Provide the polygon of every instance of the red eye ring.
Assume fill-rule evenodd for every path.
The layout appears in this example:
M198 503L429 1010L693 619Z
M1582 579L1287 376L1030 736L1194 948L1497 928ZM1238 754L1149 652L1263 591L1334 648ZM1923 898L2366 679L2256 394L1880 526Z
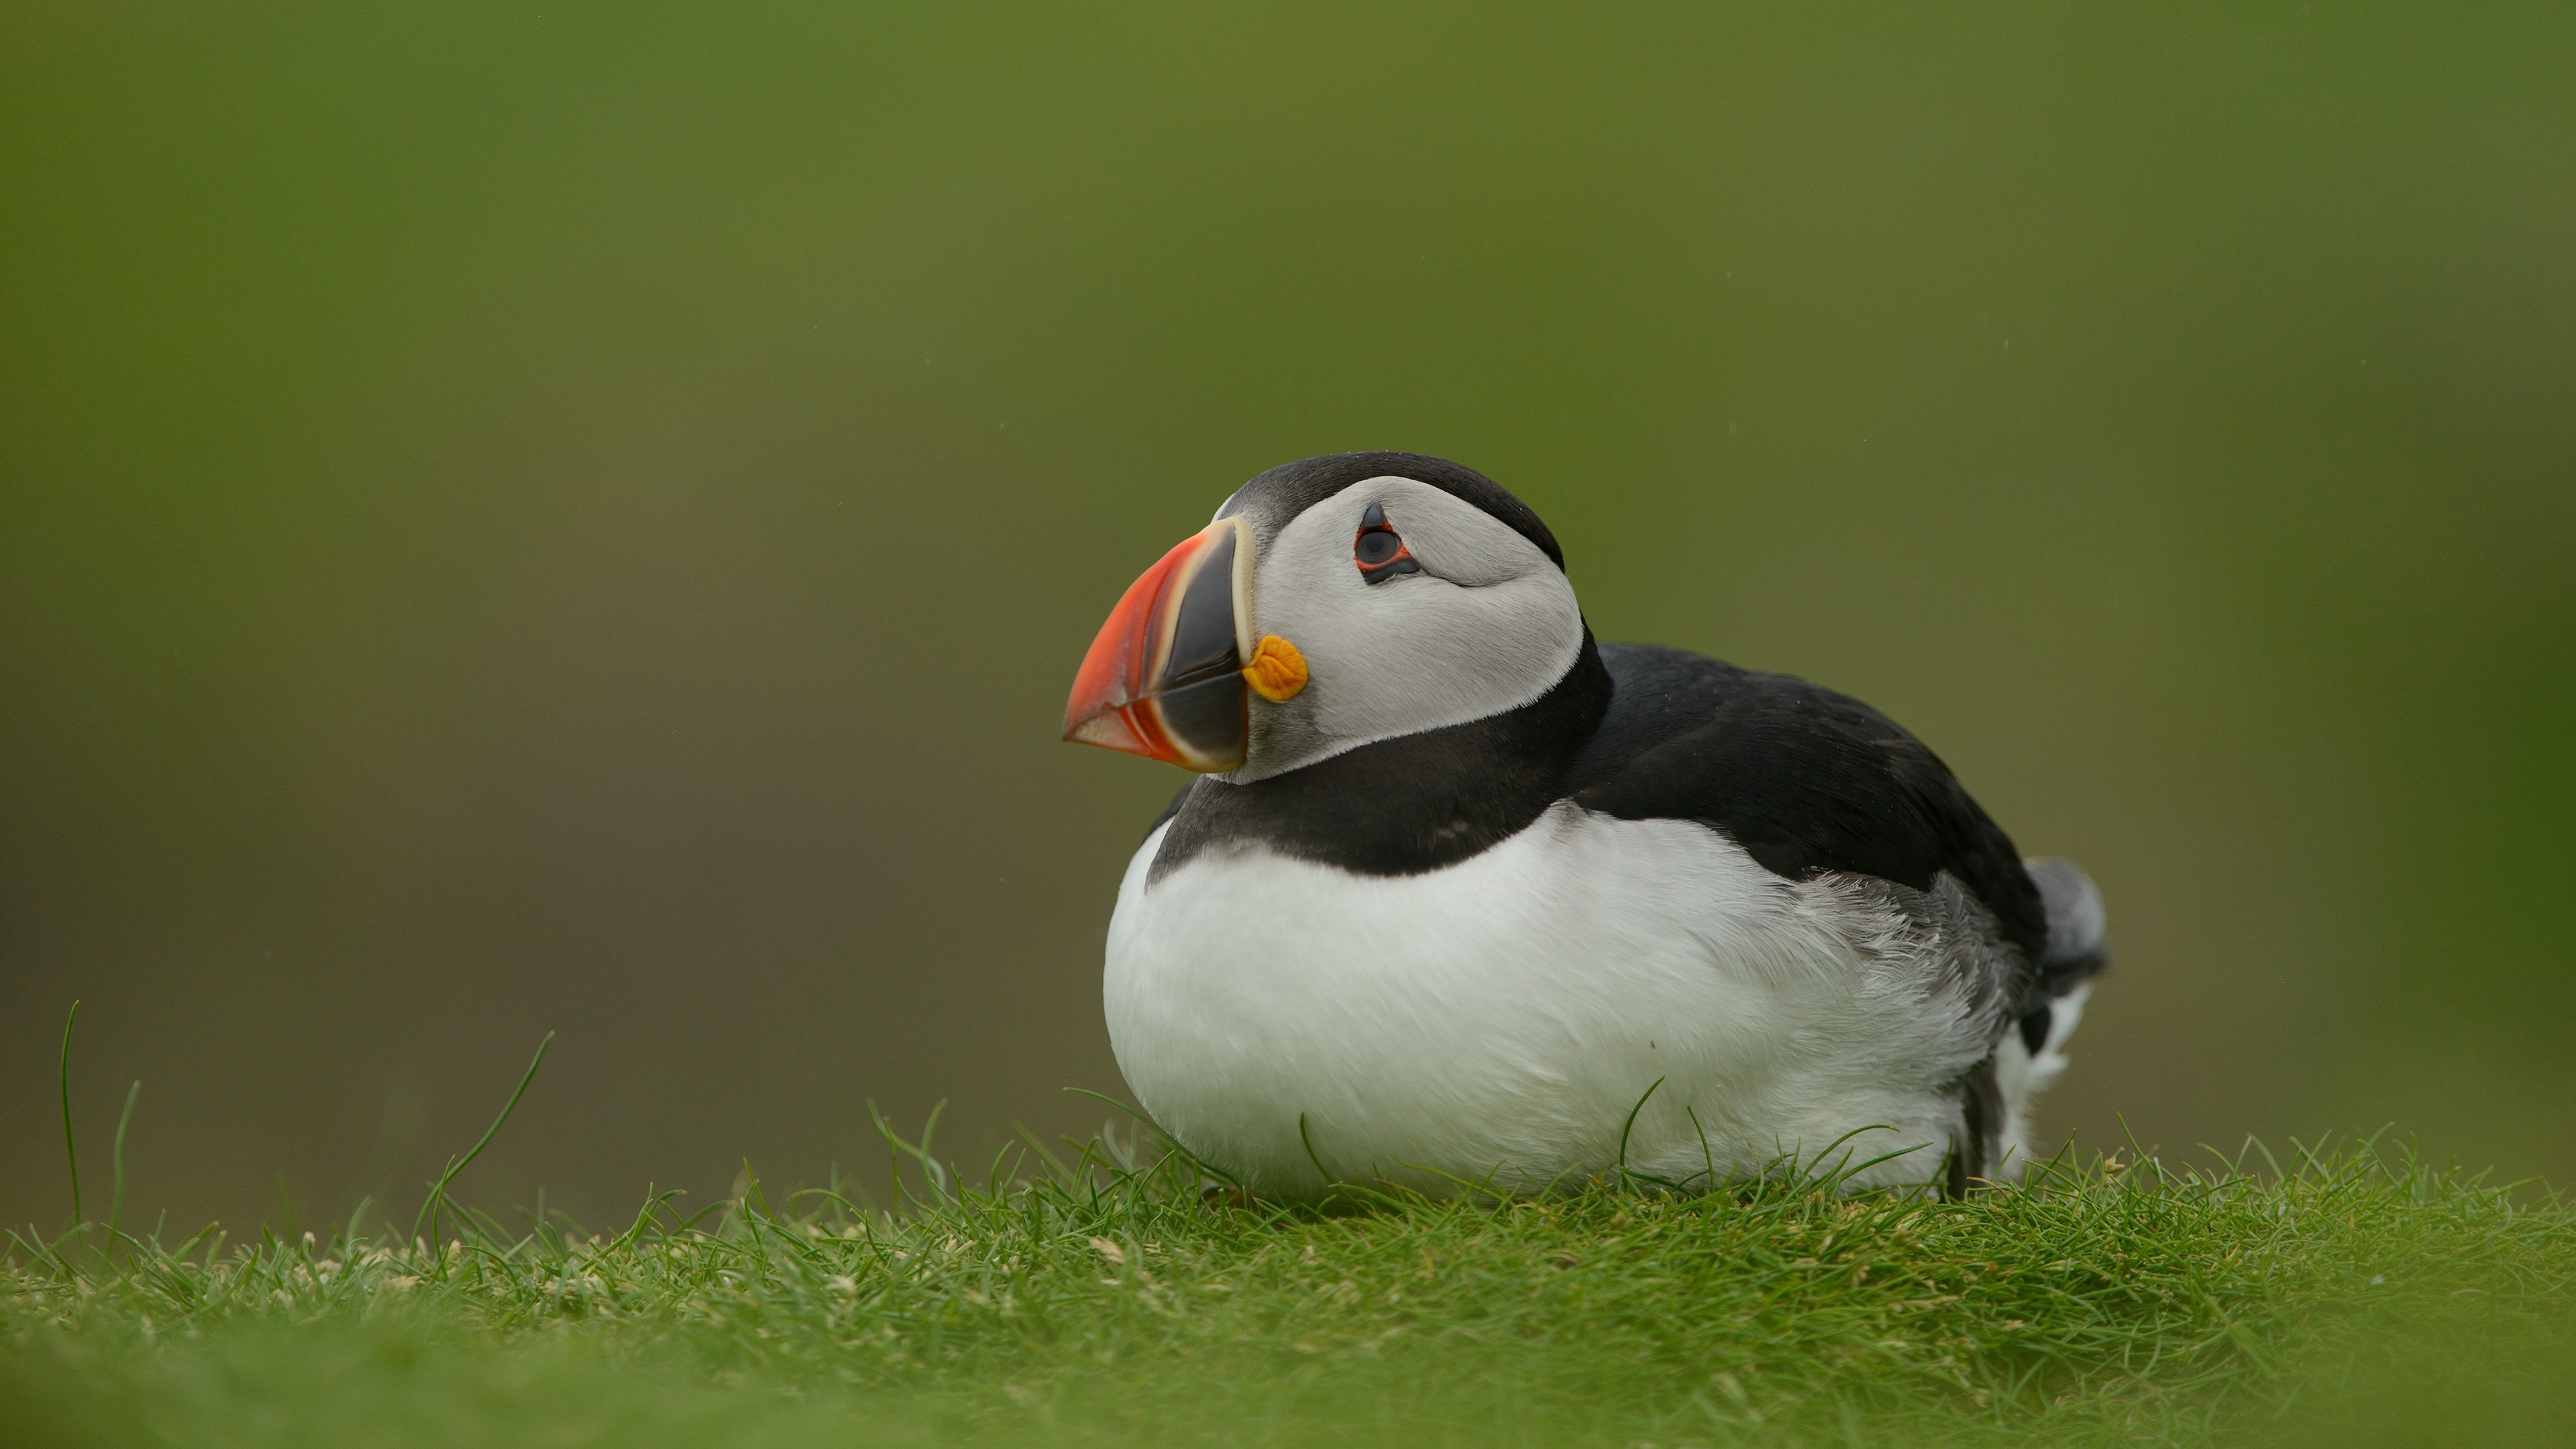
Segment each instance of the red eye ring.
M1366 583L1375 584L1400 575L1419 572L1420 567L1401 537L1387 521L1383 505L1372 502L1362 516L1354 542L1354 562ZM1371 544L1380 540L1392 542L1395 550L1381 557L1371 557Z

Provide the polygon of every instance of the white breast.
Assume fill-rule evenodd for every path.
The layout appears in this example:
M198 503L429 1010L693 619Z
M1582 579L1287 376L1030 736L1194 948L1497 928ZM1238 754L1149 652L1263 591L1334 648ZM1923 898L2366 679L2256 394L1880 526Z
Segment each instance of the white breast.
M1959 1110L1949 1088L1989 1047L1898 911L1838 877L1796 884L1770 874L1720 834L1690 821L1619 821L1561 803L1516 837L1446 870L1408 877L1365 877L1256 849L1204 855L1148 884L1163 829L1148 838L1127 871L1110 928L1104 989L1108 1023L1122 1071L1148 1113L1204 1159L1266 1193L1315 1192L1327 1179L1387 1179L1435 1189L1463 1178L1524 1190L1617 1167L1622 1127L1642 1099L1625 1151L1628 1167L1670 1179L1751 1174L1787 1156L1809 1161L1849 1134L1853 1162L1912 1147L1862 1181L1920 1181L1936 1177Z

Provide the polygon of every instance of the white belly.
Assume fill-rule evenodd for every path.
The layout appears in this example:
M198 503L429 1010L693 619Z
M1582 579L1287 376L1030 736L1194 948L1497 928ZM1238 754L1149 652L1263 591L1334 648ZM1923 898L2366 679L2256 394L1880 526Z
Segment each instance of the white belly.
M1626 1166L1670 1180L1748 1175L1788 1157L1811 1163L1841 1138L1852 1162L1914 1148L1860 1176L1865 1183L1934 1179L1959 1110L1949 1088L1988 1048L1915 951L1892 949L1904 921L1832 878L1797 885L1772 875L1715 832L1686 821L1619 821L1560 803L1519 835L1449 869L1412 877L1364 877L1262 851L1205 854L1149 886L1159 829L1130 863L1110 928L1103 995L1120 1068L1146 1111L1203 1159L1265 1193L1313 1193L1327 1180L1393 1180L1436 1190L1465 1178L1523 1191L1616 1168L1631 1109Z

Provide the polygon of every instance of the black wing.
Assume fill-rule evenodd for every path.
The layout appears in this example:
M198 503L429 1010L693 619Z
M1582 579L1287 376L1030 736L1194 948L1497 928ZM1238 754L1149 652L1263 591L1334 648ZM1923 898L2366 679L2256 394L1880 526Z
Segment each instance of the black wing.
M1575 764L1572 798L1586 808L1627 819L1688 818L1718 828L1777 876L1800 881L1828 871L1863 874L1926 890L1946 870L1992 911L2005 938L2021 946L2034 967L2044 959L2050 930L2042 899L2008 837L1963 790L1938 756L1891 720L1856 700L1792 677L1745 670L1683 651L1646 646L1604 644L1599 651L1616 685L1608 713Z

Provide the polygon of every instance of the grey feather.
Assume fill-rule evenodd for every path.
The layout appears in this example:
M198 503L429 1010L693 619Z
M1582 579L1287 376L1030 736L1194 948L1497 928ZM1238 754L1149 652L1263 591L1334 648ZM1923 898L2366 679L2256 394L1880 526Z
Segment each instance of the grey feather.
M2026 859L2025 868L2042 897L2048 925L2047 947L2038 966L2041 979L2050 996L2061 994L2066 987L2100 972L2108 963L2105 952L2106 914L2102 894L2087 874L2070 860L2051 856Z

